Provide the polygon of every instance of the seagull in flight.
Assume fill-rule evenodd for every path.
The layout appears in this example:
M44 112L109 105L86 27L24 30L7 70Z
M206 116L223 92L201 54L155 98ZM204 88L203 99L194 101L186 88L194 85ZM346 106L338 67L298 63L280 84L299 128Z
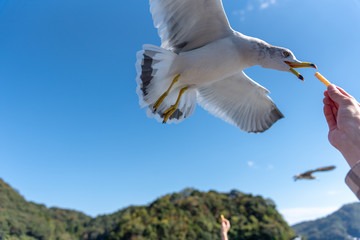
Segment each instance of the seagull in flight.
M316 177L312 175L314 172L325 171L329 171L335 169L335 166L329 166L327 167L323 167L312 170L307 171L303 173L295 175L294 177L294 181L304 179L310 179L308 180L316 179Z
M294 68L317 68L311 63L298 61L292 52L288 49L272 45L260 39L244 35L231 28L224 10L221 0L150 0L150 11L156 28L161 39L161 47L148 44L143 45L143 49L137 53L136 71L137 91L140 106L147 109L147 115L163 123L180 122L192 115L195 109L196 103L212 114L235 126L246 132L263 132L273 125L277 120L282 119L283 115L268 95L269 91L246 75L243 70L252 66L259 65L263 67L291 73L303 81L303 77Z

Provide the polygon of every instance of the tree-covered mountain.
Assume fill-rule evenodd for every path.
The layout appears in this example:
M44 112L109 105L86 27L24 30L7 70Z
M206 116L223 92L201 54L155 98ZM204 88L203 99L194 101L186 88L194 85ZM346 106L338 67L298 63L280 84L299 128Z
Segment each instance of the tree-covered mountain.
M307 240L345 240L349 239L354 240L355 238L360 239L360 203L354 203L345 205L335 212L323 218L317 220L304 222L297 224L291 227L300 235L306 237Z
M254 196L234 190L229 193L219 193L214 191L202 192L192 189L186 189L178 193L169 194L159 198L147 206L132 206L109 215L104 215L92 218L80 212L54 208L47 208L43 205L26 201L20 194L0 179L0 240L33 240L37 239L44 240L124 240L181 240L185 239L194 240L213 240L220 239L220 226L219 221L221 213L229 219L232 226L228 236L232 240L258 240L263 239L288 240L294 235L291 229L277 211L273 201L259 196Z
M47 208L43 205L27 201L15 190L10 187L10 186L0 179L0 240L7 239L17 240L18 239L30 240L37 239L45 240L52 239L67 239L65 240L79 239L80 234L83 230L82 227L91 220L91 217L76 211L65 210L57 208Z

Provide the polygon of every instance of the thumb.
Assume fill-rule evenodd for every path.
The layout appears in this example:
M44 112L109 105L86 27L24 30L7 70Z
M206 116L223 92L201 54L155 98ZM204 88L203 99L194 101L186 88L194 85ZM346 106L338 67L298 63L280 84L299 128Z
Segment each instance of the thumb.
M348 99L347 96L340 92L338 88L333 84L330 84L327 89L328 90L328 94L331 99L335 102L339 104L343 102L344 100Z

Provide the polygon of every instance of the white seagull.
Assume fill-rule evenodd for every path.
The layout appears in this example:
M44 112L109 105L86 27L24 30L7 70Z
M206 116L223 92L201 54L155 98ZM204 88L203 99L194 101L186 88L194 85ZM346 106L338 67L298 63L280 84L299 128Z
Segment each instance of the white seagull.
M288 49L271 45L260 39L244 35L232 29L225 14L221 0L150 0L150 9L155 26L161 39L161 47L148 44L143 45L143 50L138 52L136 65L137 75L137 92L141 107L147 107L147 113L149 117L155 117L158 121L167 122L180 122L193 114L197 102L201 106L212 114L237 127L246 132L263 132L279 119L283 118L283 114L279 110L268 95L269 91L248 77L242 70L255 65L293 73L303 81L303 77L293 68L310 67L316 68L315 64L298 61L292 52Z

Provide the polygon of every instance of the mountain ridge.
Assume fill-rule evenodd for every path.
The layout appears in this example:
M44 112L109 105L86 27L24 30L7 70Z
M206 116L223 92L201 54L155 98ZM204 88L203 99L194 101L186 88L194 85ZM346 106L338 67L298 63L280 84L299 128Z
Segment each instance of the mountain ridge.
M307 240L333 240L360 239L360 205L359 201L354 203L346 204L336 211L330 214L325 217L321 218L315 220L302 222L291 226L299 235L305 236Z
M0 240L46 240L50 239L63 240L133 240L156 239L171 240L194 239L213 240L220 239L220 227L219 218L222 213L231 220L232 226L228 237L233 240L262 239L287 240L294 236L293 232L276 209L275 203L270 199L264 199L260 196L255 196L234 190L229 193L219 193L215 191L201 192L195 189L188 188L178 192L165 195L144 206L131 206L112 213L91 217L83 213L73 210L63 209L55 207L48 208L44 205L26 201L23 196L0 178Z

